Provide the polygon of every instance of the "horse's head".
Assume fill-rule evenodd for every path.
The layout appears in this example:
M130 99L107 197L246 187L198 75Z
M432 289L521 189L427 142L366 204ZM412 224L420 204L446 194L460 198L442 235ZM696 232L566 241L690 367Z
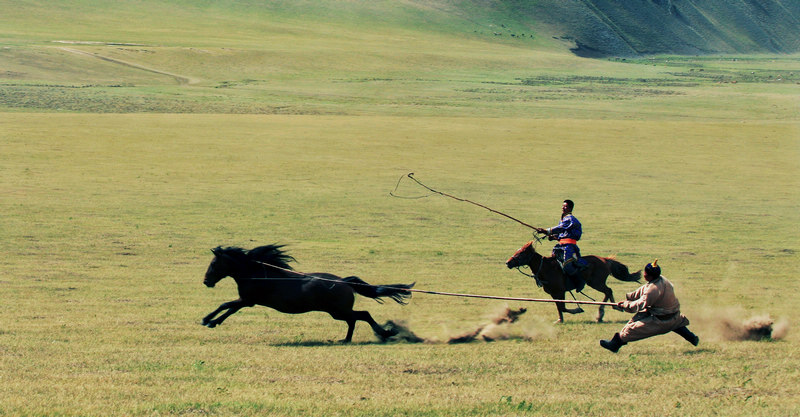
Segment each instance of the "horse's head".
M519 249L507 260L506 264L509 269L530 265L536 253L533 247L533 241L529 241Z
M208 287L212 288L222 279L228 276L230 276L234 267L231 259L220 246L211 250L215 256L212 260L207 270L203 283Z
M231 275L234 279L247 278L252 279L262 277L268 272L277 276L283 276L285 270L292 270L289 263L295 259L282 250L283 245L274 244L262 246L249 250L236 247L218 247L211 250L215 256L208 268L203 282L207 287L212 287L223 278Z

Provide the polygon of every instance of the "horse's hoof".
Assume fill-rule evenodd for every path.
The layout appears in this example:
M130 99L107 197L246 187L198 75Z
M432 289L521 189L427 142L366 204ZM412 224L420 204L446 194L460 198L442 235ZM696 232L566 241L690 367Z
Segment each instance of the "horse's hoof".
M553 323L556 324L562 324L563 322L563 320L559 320L561 319L557 320Z

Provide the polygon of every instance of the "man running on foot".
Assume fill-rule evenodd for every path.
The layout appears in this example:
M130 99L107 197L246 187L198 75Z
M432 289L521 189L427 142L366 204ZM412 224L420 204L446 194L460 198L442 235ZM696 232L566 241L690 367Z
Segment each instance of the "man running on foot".
M617 303L623 310L635 314L619 333L615 334L612 339L599 341L602 347L616 353L620 347L630 342L674 331L696 347L700 339L688 329L689 321L680 311L680 304L674 293L674 287L668 280L661 275L661 269L656 260L650 264L646 264L644 278L648 282L633 292L626 294L626 300Z

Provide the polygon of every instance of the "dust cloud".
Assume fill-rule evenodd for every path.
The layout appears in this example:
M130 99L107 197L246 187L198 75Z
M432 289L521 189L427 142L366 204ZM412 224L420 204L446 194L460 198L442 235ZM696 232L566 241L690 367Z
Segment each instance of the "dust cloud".
M446 342L450 344L467 343L477 340L489 342L497 340L507 340L512 338L529 339L524 335L514 335L510 330L510 324L517 322L520 316L524 314L527 310L526 308L521 308L515 311L507 307L503 311L488 323L480 326L474 330L460 335L452 337Z
M383 326L383 328L395 334L394 335L382 339L383 342L395 342L418 343L430 343L434 341L422 338L418 336L413 332L410 329L406 323L402 321L394 321L390 320Z
M708 333L718 339L732 341L743 341L780 340L786 337L790 329L789 321L785 318L775 320L768 314L758 315L743 319L744 314L739 310L733 308L729 309L707 311L692 319L697 325L702 333Z
M505 306L485 323L472 330L448 337L444 340L421 337L414 333L404 321L388 321L384 326L387 330L391 330L395 335L385 339L384 342L427 343L439 343L456 344L476 342L491 342L501 340L533 340L540 336L551 334L552 330L538 328L529 324L523 326L518 323L520 318L527 310L526 308L512 309Z
M731 320L723 320L723 336L728 340L779 340L784 338L788 333L789 327L788 320L782 319L776 322L768 315L757 316L738 322Z

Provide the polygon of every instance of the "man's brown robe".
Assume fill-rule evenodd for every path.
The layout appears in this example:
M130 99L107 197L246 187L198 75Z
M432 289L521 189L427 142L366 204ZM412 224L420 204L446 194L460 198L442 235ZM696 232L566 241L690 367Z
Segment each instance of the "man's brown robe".
M647 338L653 336L667 333L681 327L689 325L689 320L680 313L680 304L674 293L674 289L672 283L662 276L647 283L631 293L626 294L626 301L622 301L622 308L626 311L635 314L619 333L623 342L630 342Z

